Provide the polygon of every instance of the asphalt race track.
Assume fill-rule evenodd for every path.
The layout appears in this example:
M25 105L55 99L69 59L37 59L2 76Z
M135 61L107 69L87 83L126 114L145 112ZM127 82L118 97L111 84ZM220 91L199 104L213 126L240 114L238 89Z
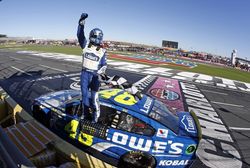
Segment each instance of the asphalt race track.
M203 137L197 152L198 158L192 167L250 167L250 97L250 93L234 89L217 87L213 85L207 85L195 83L191 81L181 80L180 83L185 101L185 110L193 110L198 117L202 128ZM30 106L33 100L43 94L64 89L79 89L79 78L81 67L81 62L71 62L64 60L40 57L14 51L0 50L0 86L27 111L31 111ZM142 92L147 93L148 89L152 86L158 76L140 73L123 70L119 70L113 66L110 66L106 73L111 76L116 74L124 77L129 81L136 84L140 88Z

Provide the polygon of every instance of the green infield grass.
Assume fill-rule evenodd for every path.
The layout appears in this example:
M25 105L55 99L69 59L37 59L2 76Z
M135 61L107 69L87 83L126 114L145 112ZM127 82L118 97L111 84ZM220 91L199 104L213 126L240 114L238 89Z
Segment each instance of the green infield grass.
M245 72L240 70L228 67L219 66L207 64L203 64L197 63L198 66L193 68L189 68L171 65L161 65L161 67L169 68L174 69L191 72L199 73L214 76L221 77L229 79L241 81L250 83L250 74L249 72ZM67 54L78 55L80 56L82 51L80 47L61 46L45 45L0 45L0 49L2 48L6 48L20 50L29 50L34 51L49 52L62 53ZM155 65L149 64L152 66L157 66ZM112 53L114 53L113 50ZM118 53L121 54L121 52Z

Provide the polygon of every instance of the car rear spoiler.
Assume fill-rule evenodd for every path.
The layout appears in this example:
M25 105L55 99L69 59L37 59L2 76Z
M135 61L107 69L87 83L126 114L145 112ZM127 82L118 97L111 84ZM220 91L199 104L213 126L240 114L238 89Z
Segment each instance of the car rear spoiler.
M202 137L202 133L200 123L198 119L198 118L195 113L191 110L190 113L194 120L196 125L197 130L197 134L199 141L200 141Z

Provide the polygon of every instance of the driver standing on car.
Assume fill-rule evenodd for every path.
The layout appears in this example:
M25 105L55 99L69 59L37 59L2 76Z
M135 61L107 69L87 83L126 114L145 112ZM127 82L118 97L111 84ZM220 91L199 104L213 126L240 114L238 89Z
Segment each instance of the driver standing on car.
M85 118L89 113L89 109L91 106L92 110L92 122L97 122L100 115L100 107L99 103L98 92L100 84L99 78L98 76L105 73L107 67L106 58L106 50L102 48L103 34L102 30L98 28L96 28L90 31L89 37L89 41L88 43L84 34L84 28L85 20L88 16L88 14L83 12L79 20L77 35L78 39L80 45L83 50L82 57L82 62L81 81L82 103L84 109L83 112ZM89 95L88 97L89 89L91 94L89 100Z

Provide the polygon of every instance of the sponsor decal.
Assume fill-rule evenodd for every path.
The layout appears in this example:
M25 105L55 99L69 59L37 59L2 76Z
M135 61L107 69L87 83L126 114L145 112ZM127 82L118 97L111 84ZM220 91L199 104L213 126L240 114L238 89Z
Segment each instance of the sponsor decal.
M158 77L157 79L151 87L147 92L147 94L151 95L157 99L162 102L174 113L177 111L185 111L183 101L181 94L180 86L178 80L161 77Z
M144 105L143 104L143 109L141 109L139 110L147 114L149 111L153 101L154 100L148 97Z
M190 145L186 148L186 152L184 153L189 154L193 154L191 153L195 152L196 148L196 145Z
M158 129L157 132L156 136L159 137L163 138L167 138L168 136L168 130L166 129Z
M161 160L158 165L161 166L181 166L188 165L190 161L188 160Z
M183 82L180 82L189 111L193 111L199 119L203 135L197 150L197 155L202 163L209 167L242 167L242 163L241 158L239 152L235 146L235 142L228 131L227 127L225 126L223 122L220 118L217 113L205 97L195 85ZM187 148L186 153L188 149Z
M85 58L93 61L97 61L95 62L99 61L99 57L97 56L93 53L85 53L84 56Z
M170 141L155 141L141 137L132 136L118 132L114 132L113 136L109 134L107 135L113 137L107 137L107 140L111 141L117 144L127 146L131 148L133 150L138 150L146 152L157 153L179 154L182 154L184 145L183 143L174 142Z
M155 88L150 90L151 95L160 99L172 101L179 99L180 95L179 97L179 94L173 91L167 90L160 88Z
M193 120L191 116L187 116L185 114L181 120L181 122L184 126L186 131L193 133L195 133L196 132L195 127Z

